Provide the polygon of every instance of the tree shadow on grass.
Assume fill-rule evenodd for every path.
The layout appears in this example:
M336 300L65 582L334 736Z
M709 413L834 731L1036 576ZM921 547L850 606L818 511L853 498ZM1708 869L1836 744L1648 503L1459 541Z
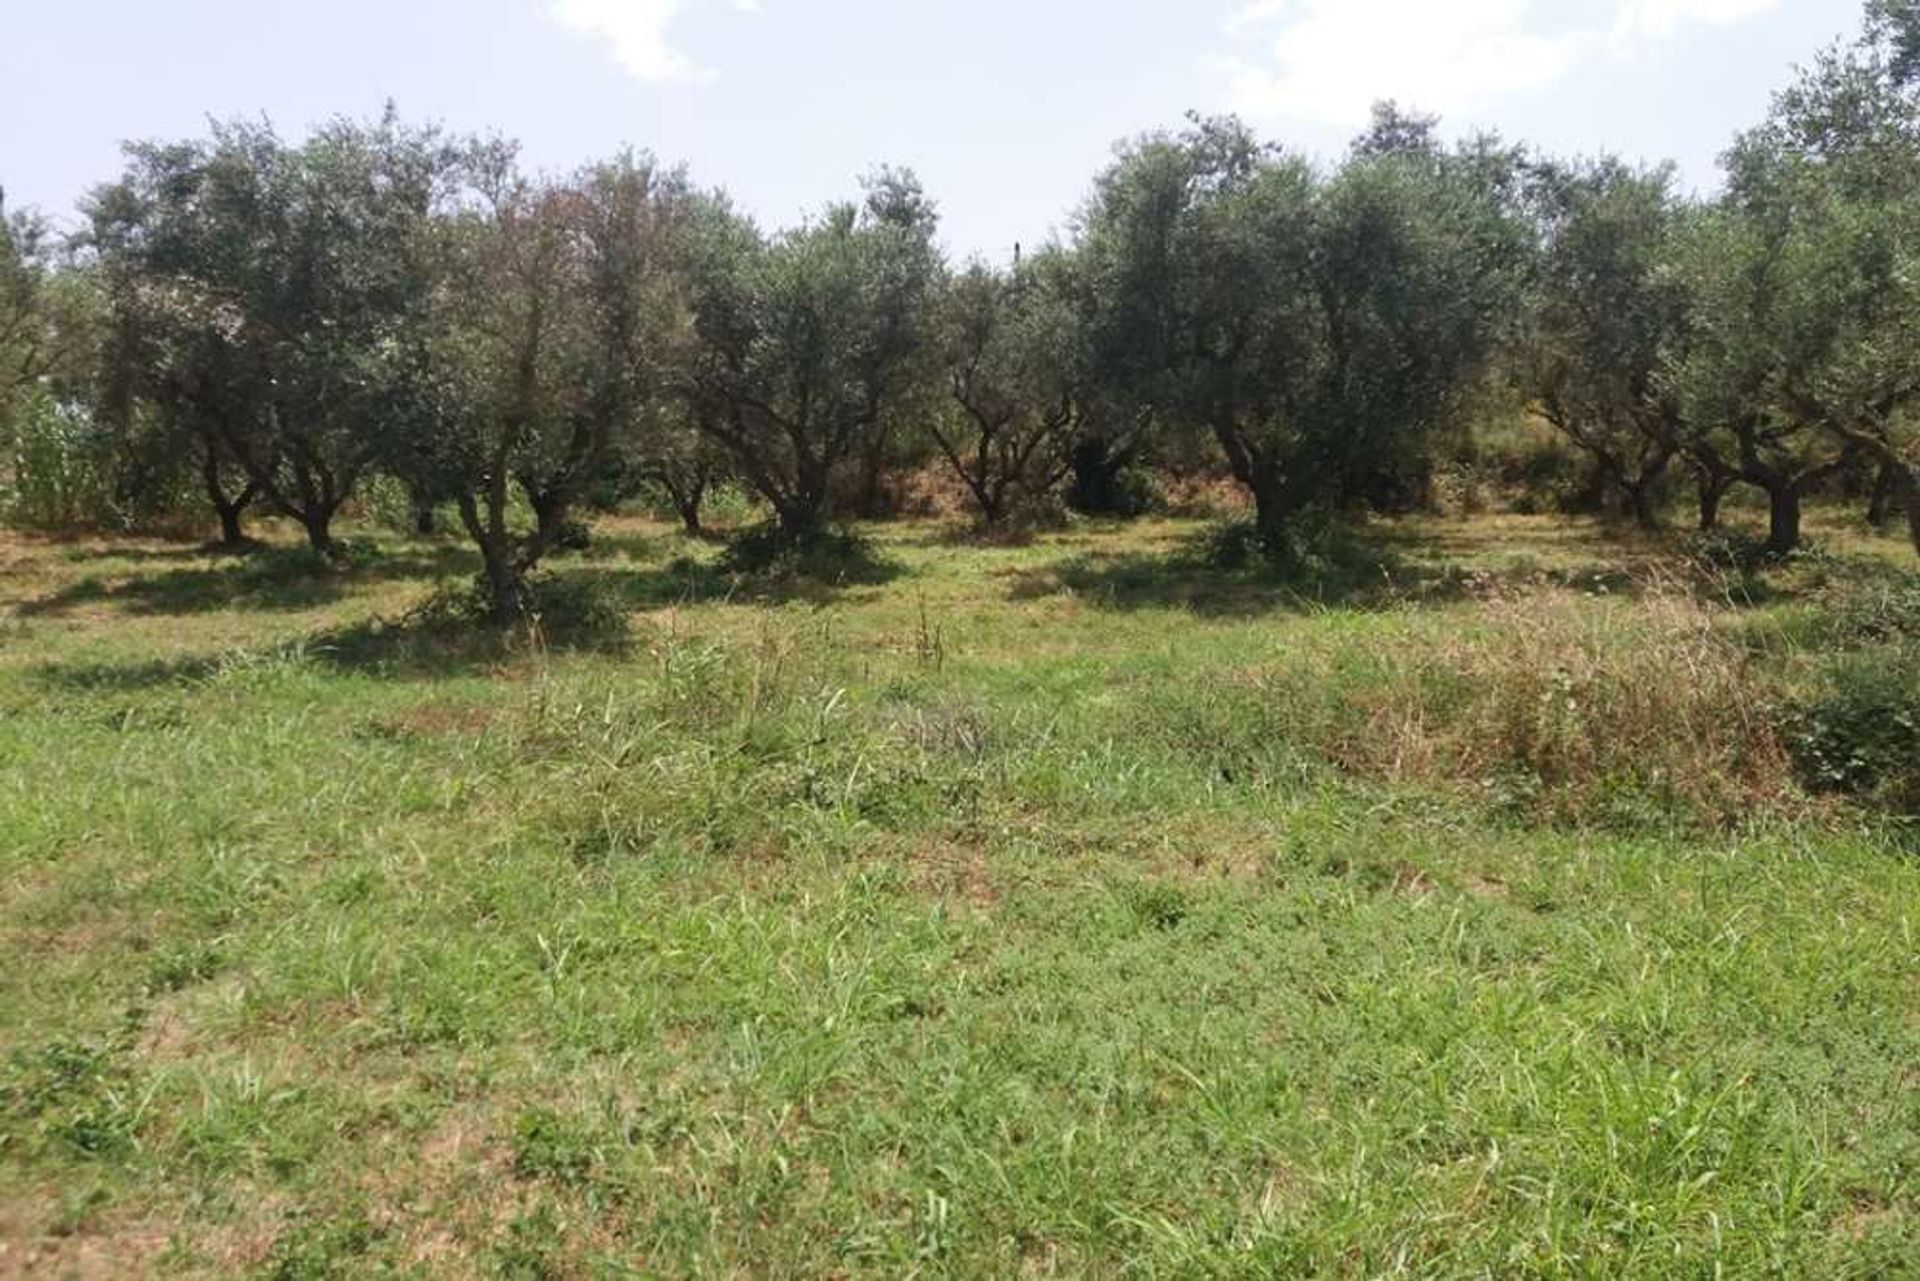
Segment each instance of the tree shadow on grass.
M104 693L130 693L196 684L207 679L220 669L222 659L216 656L199 655L128 663L85 662L42 664L31 669L28 676L37 684L51 691L73 694Z
M596 528L591 531L590 542L583 548L565 551L550 557L556 562L593 564L622 558L636 562L649 562L660 558L670 550L679 547L685 540L680 535L637 531L629 529L606 529Z
M657 570L643 571L588 568L569 571L569 576L590 580L630 609L647 610L711 603L751 606L796 603L828 604L843 598L851 590L890 584L903 574L901 567L890 562L857 576L823 579L799 575L728 574L716 566L682 558Z
M176 569L111 582L92 575L52 594L19 605L18 612L27 617L59 615L85 605L106 605L131 615L180 616L234 609L287 613L308 610L336 602L357 588L375 582L432 580L473 568L474 556L463 547L418 547L396 555L356 548L345 565L332 564L304 549L268 548L243 558L212 562L206 568Z
M503 627L485 621L472 602L472 588L448 587L403 617L371 619L314 636L309 648L315 659L346 671L406 678L446 677L509 667L542 652L621 654L629 651L634 639L627 623L632 613L707 603L753 606L796 602L829 603L851 588L889 583L902 572L896 563L877 559L834 580L821 580L797 574L759 576L727 573L713 563L681 557L655 569L603 565L571 559L555 567L546 590L560 592L549 615Z
M407 617L396 619L373 619L320 633L311 638L308 651L313 661L328 669L358 675L407 680L450 679L485 672L496 672L527 660L542 651L578 651L621 652L626 646L610 640L592 644L549 643L524 627L504 628L477 624L458 627Z
M165 547L105 545L83 545L64 548L58 558L63 562L77 565L98 562L114 562L141 565L203 565L224 559L236 560L267 550L267 544L251 543L240 546L229 546L216 542L195 542Z
M1087 552L1050 566L1012 572L1009 599L1023 601L1070 595L1113 610L1174 609L1205 617L1240 618L1329 607L1371 611L1417 604L1438 606L1476 599L1519 585L1554 585L1629 595L1641 590L1641 580L1620 565L1598 565L1546 571L1525 563L1497 571L1407 558L1396 541L1350 531L1302 556L1279 562L1257 555L1241 556L1220 545L1227 528L1203 530L1168 552Z
M538 648L529 631L481 626L456 627L405 615L397 619L374 619L293 638L262 655L240 650L148 661L47 663L30 669L29 679L48 692L71 695L128 694L190 688L206 684L229 670L246 668L263 657L337 672L407 679L451 678L502 669L529 658ZM611 640L587 644L545 644L546 650L618 652L624 646Z

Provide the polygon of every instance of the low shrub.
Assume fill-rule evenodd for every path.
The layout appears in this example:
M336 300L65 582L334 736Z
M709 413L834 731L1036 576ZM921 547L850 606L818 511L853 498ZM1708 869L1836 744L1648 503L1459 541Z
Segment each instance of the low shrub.
M1170 476L1165 482L1162 514L1175 518L1221 521L1240 519L1250 511L1250 499L1244 487L1230 477L1206 472Z
M1680 550L1687 563L1698 572L1717 575L1736 575L1750 573L1778 563L1780 554L1768 547L1765 538L1751 531L1735 527L1723 527L1715 530L1686 533L1679 542Z
M1302 512L1277 539L1267 534L1252 520L1232 520L1206 529L1194 549L1201 560L1213 568L1230 571L1256 569L1271 572L1307 596L1345 594L1363 585L1376 585L1393 564L1378 547L1365 543L1352 523L1325 512Z
M570 517L559 524L551 547L554 553L585 552L592 548L592 530L588 521L577 517Z
M1794 704L1787 719L1787 738L1798 775L1809 790L1852 796L1904 818L1920 817L1920 646L1907 645L1881 648L1842 656L1825 671L1819 690Z
M616 591L598 577L536 573L527 578L524 616L506 628L511 632L524 632L545 644L587 648L617 648L630 637L628 610ZM486 580L477 577L466 582L441 587L405 615L400 624L404 630L431 635L457 635L474 632L498 634Z
M700 511L702 526L714 530L734 529L750 524L763 513L763 509L753 494L737 483L721 482L710 486L703 496ZM638 486L629 504L618 509L636 511L662 523L679 524L683 518L669 495L658 483L647 482Z
M1069 508L1084 515L1136 518L1164 508L1165 498L1158 475L1137 460L1116 463L1101 442L1084 442L1075 452L1076 464L1069 478L1064 497Z
M730 538L717 563L722 573L773 578L802 578L831 583L870 582L886 577L887 567L869 540L855 531L834 526L798 540L773 522L748 527Z
M1201 536L1197 544L1199 555L1210 567L1227 570L1238 570L1257 563L1276 560L1278 551L1252 520L1228 520L1211 526Z
M1010 505L1008 510L997 523L987 523L970 510L967 521L948 526L943 532L942 540L953 545L996 547L1013 547L1029 545L1040 533L1064 530L1072 523L1072 514L1057 494L1024 495Z
M1920 575L1908 574L1896 580L1872 579L1832 592L1828 602L1836 638L1844 643L1859 644L1894 642L1920 644Z

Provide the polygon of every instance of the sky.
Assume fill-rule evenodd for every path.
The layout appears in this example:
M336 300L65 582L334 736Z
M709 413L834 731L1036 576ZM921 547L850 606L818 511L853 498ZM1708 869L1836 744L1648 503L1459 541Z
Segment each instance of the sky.
M1715 187L1717 157L1737 130L1758 120L1793 68L1859 24L1855 0L331 0L323 4L268 0L0 0L0 180L10 207L32 205L66 223L88 189L118 172L121 140L195 136L211 117L266 116L289 138L331 115L374 115L391 98L408 118L519 138L529 167L561 171L631 144L688 166L697 182L724 187L766 226L788 225L858 190L858 176L883 163L914 167L940 208L949 251L998 259L1063 230L1118 140L1179 123L1187 111L1240 113L1270 139L1319 158L1337 158L1379 98L1440 115L1449 136L1487 128L1564 155L1610 151L1635 160L1674 160L1689 187Z

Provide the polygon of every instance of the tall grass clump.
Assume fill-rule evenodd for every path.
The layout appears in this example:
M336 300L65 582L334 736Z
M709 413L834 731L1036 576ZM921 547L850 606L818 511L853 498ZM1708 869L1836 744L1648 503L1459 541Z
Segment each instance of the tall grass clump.
M0 473L0 518L15 528L56 531L121 526L110 438L96 429L89 416L42 393L27 397L9 424L4 443L4 473Z
M1498 597L1476 621L1397 614L1371 627L1344 629L1241 675L1242 705L1230 722L1215 726L1216 750L1224 750L1237 733L1304 748L1349 774L1392 782L1468 786L1533 818L1576 823L1639 818L1723 826L1757 810L1793 805L1796 794L1790 760L1778 729L1778 694L1736 643L1716 630L1710 611L1678 591L1655 590L1636 600L1551 591Z

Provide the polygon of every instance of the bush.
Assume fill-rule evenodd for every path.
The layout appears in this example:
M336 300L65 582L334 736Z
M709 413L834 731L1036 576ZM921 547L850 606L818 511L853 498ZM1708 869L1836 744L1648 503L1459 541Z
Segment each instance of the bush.
M1130 518L1141 516L1158 509L1163 501L1158 478L1136 459L1115 463L1115 457L1103 441L1089 439L1079 443L1074 450L1075 465L1070 475L1065 500L1072 510L1088 515Z
M1741 528L1723 527L1716 530L1690 533L1681 540L1680 549L1689 564L1697 570L1710 576L1747 575L1776 564L1782 559L1781 554L1771 549L1763 537Z
M731 538L717 563L723 573L781 578L805 578L829 583L872 582L886 577L886 566L866 537L846 528L828 528L798 541L774 522L749 527Z
M544 643L569 647L616 648L630 637L630 621L624 601L599 578L535 573L525 582L525 615L509 627L526 629ZM403 618L402 627L413 632L445 635L497 629L488 584L482 576L468 582L440 588Z
M585 520L574 516L562 521L559 526L552 545L555 552L583 552L589 550L592 544L592 534L590 524Z
M364 480L357 488L354 502L359 513L372 523L398 534L413 536L421 533L412 493L404 482L390 475L377 474ZM456 530L461 526L457 510L452 503L440 503L430 508L436 531Z
M536 575L528 582L528 615L547 642L574 645L608 646L624 642L629 635L630 621L626 604L612 588L600 579L579 576Z
M943 541L956 545L987 547L1014 547L1029 545L1039 533L1066 529L1072 521L1072 515L1057 494L1016 495L998 523L989 524L975 511L965 523L950 526L943 534Z
M1908 575L1897 581L1868 581L1839 592L1832 606L1836 637L1846 643L1920 642L1920 576Z
M1822 690L1796 704L1788 718L1787 737L1797 772L1809 790L1857 797L1903 817L1920 817L1920 647L1910 646L1848 655L1828 669Z
M1454 461L1441 463L1434 469L1429 489L1428 508L1437 514L1455 516L1475 515L1486 511L1489 505L1488 478L1480 468L1465 462Z
M1384 571L1392 567L1378 548L1366 546L1350 522L1320 511L1302 512L1277 539L1268 536L1251 519L1226 522L1209 528L1199 539L1198 554L1210 566L1224 570L1264 569L1273 573L1307 595L1343 594L1362 586L1378 586Z
M720 529L738 528L752 522L761 510L754 495L736 482L723 482L710 485L703 497L700 514L703 526ZM653 520L678 525L681 521L681 514L665 489L656 482L649 481L638 486L633 497L634 506Z
M1280 562L1285 550L1273 544L1252 520L1231 520L1209 527L1200 537L1198 551L1208 565L1225 570L1239 570L1254 564Z
M703 506L703 520L708 524L729 528L743 525L751 521L759 507L754 495L739 484L729 482L710 488Z
M1476 505L1500 499L1507 510L1520 514L1565 513L1592 510L1594 497L1590 464L1581 453L1545 424L1524 414L1517 413L1487 422L1464 456L1449 461L1462 469L1449 483L1472 494L1468 501Z

